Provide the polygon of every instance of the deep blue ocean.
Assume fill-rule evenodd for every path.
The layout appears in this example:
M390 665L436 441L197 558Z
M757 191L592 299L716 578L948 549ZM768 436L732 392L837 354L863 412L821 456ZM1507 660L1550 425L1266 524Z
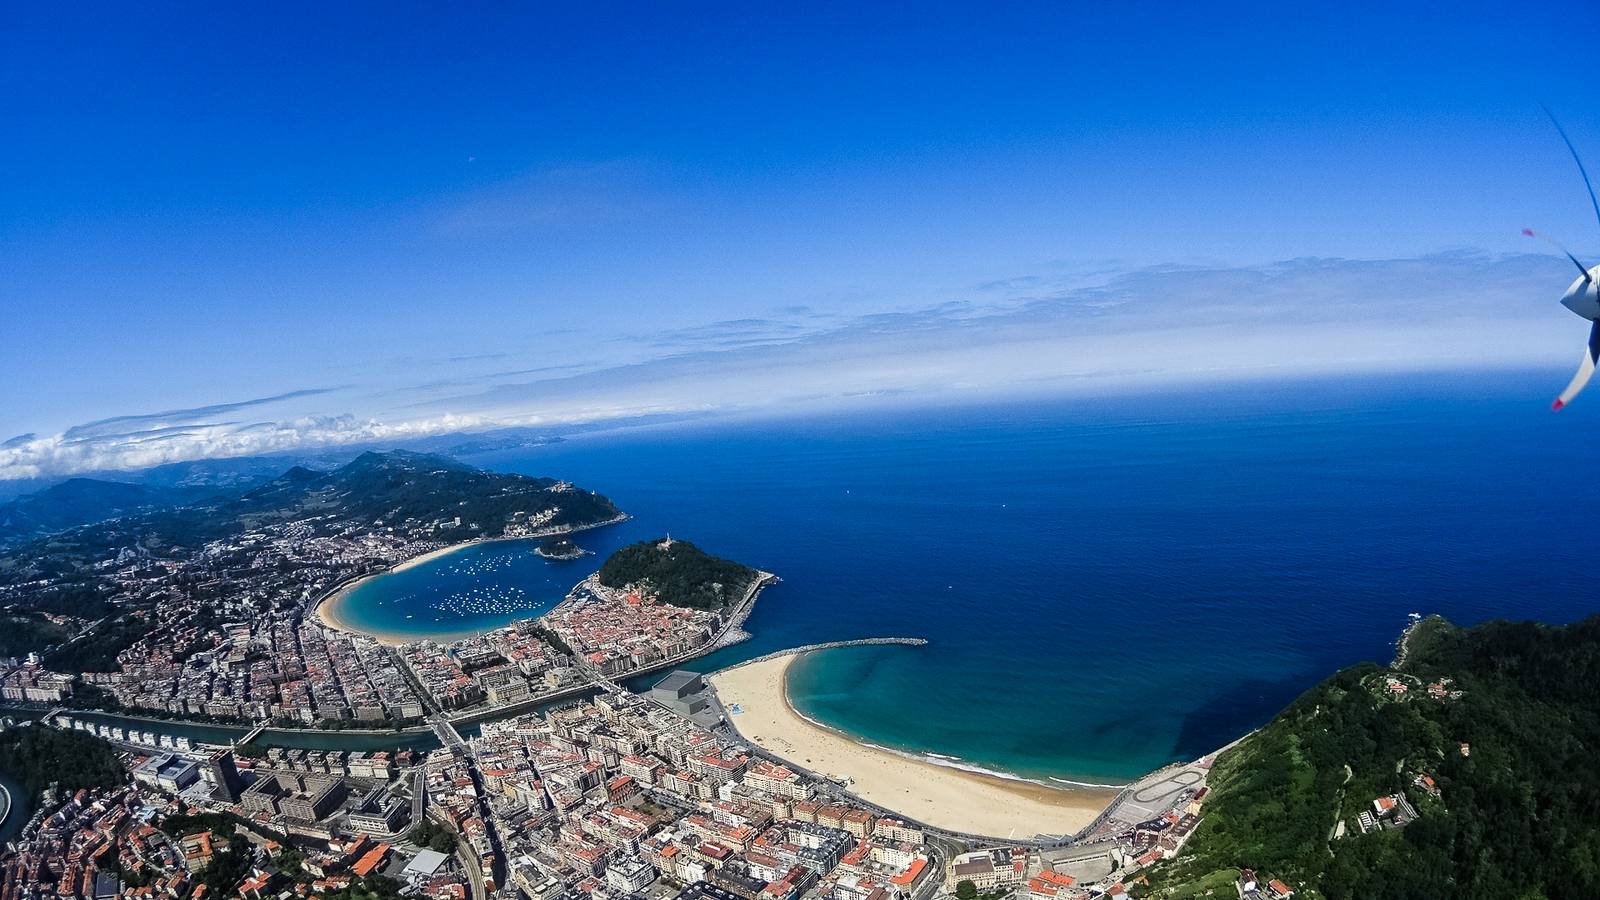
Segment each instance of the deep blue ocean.
M618 545L666 533L782 576L746 624L756 637L698 662L706 670L788 646L864 636L925 636L929 646L850 649L812 655L793 671L794 702L810 716L880 744L1034 778L1120 783L1169 761L1203 754L1241 734L1336 668L1362 660L1387 661L1409 612L1440 613L1464 625L1495 617L1565 622L1600 611L1593 575L1600 396L1553 415L1547 405L1563 373L1490 373L1215 386L1094 398L911 409L883 405L841 414L661 426L585 436L554 445L472 458L487 468L566 478L611 496L634 520L577 538L601 557L547 564L521 543L485 545L367 584L345 607L347 617L393 630L483 629L546 609Z

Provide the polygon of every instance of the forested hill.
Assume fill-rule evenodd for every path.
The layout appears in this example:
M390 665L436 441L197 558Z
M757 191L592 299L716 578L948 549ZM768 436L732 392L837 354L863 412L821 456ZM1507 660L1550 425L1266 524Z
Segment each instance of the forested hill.
M0 732L0 771L19 783L33 798L53 781L63 790L72 791L81 788L111 788L126 782L127 776L111 745L100 739L79 731L56 729L38 725L23 725Z
M1403 667L1392 672L1369 663L1343 670L1303 695L1263 729L1218 760L1202 824L1177 860L1157 869L1143 895L1165 897L1234 896L1232 881L1241 866L1300 888L1296 897L1344 900L1509 898L1563 900L1600 896L1600 615L1566 627L1497 622L1461 630L1440 619L1428 619L1412 630ZM1405 826L1363 830L1360 816L1377 798L1399 793L1418 815ZM1392 825L1393 812L1375 822Z
M0 503L0 546L19 543L62 530L110 518L195 502L219 492L203 488L157 487L85 478L73 478L43 490Z
M619 588L637 584L646 586L664 602L683 607L715 610L738 600L761 573L746 566L710 555L687 541L662 539L637 543L620 549L608 558L599 571L600 582L608 587Z
M299 467L245 494L241 499L222 508L225 517L249 521L290 518L326 510L348 519L370 519L388 526L407 521L429 521L446 516L461 519L459 524L441 528L437 535L447 541L497 535L513 524L539 522L544 528L581 527L615 518L621 513L607 497L547 478L488 472L443 456L405 451L367 452L334 472L320 473Z

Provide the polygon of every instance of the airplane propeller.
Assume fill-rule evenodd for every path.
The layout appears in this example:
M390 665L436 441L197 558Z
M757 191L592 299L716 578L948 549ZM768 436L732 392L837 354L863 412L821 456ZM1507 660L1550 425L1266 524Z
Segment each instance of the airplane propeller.
M1597 224L1600 224L1600 199L1597 199L1595 190L1579 155L1564 129L1548 107L1540 105L1562 138L1577 165L1591 200L1591 204L1596 216Z
M1563 253L1580 270L1581 282L1575 282L1561 302L1575 313L1591 321L1591 331L1578 370L1566 387L1552 404L1552 410L1561 410L1588 384L1600 362L1600 286L1596 277L1600 267L1588 268L1563 246L1546 235L1524 228L1523 235L1547 241ZM1600 224L1600 203L1582 160L1564 129L1548 107L1542 107L1562 138L1579 170L1596 216L1597 224Z
M1562 245L1547 235L1529 228L1522 228L1522 234L1529 237L1545 241L1555 247L1567 257L1577 268L1584 279L1589 283L1593 284L1594 280L1589 271L1575 256Z
M1552 404L1552 411L1558 411L1568 404L1588 383L1600 362L1600 320L1592 323L1587 345L1578 370L1567 386Z

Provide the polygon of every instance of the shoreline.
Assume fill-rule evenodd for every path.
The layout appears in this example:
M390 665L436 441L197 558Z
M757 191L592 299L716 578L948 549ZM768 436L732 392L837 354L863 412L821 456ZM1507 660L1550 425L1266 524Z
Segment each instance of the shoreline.
M1057 787L1025 779L936 762L876 745L810 719L793 707L788 690L788 672L798 656L790 654L714 672L707 678L725 706L739 705L741 714L729 716L729 724L746 740L805 769L827 777L842 776L849 779L845 789L867 801L939 829L1006 840L1074 834L1097 818L1119 793L1119 787Z
M419 566L432 560L446 556L472 545L477 542L465 542L456 544L448 545L405 560L384 571L388 573L401 572Z
M545 552L542 547L535 550L535 554L549 561L569 561L583 558L584 556L594 555L594 551L586 550L581 548L576 552L565 554L553 554Z
M476 629L466 629L449 638L444 638L442 632L425 635L414 635L355 626L339 614L339 603L358 587L375 578L404 571L480 544L521 541L535 541L562 534L574 534L624 522L630 518L626 512L610 519L583 526L526 535L477 538L439 548L408 559L380 571L358 577L336 587L308 607L305 617L331 630L369 637L385 646L397 647L423 640L452 640L483 631Z

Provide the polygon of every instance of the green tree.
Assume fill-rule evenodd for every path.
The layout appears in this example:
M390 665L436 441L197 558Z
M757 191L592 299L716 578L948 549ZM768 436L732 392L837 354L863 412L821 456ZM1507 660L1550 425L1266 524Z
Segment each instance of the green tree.
M39 725L28 725L0 732L0 769L20 783L32 796L54 781L64 790L109 788L126 783L127 776L111 744L80 731L65 731Z
M448 829L430 820L426 820L416 825L409 833L408 837L411 842L419 846L426 847L442 853L452 853L456 849L457 843L456 835Z
M956 895L959 900L975 900L978 896L978 890L974 882L967 880L962 880L957 883L956 890Z

